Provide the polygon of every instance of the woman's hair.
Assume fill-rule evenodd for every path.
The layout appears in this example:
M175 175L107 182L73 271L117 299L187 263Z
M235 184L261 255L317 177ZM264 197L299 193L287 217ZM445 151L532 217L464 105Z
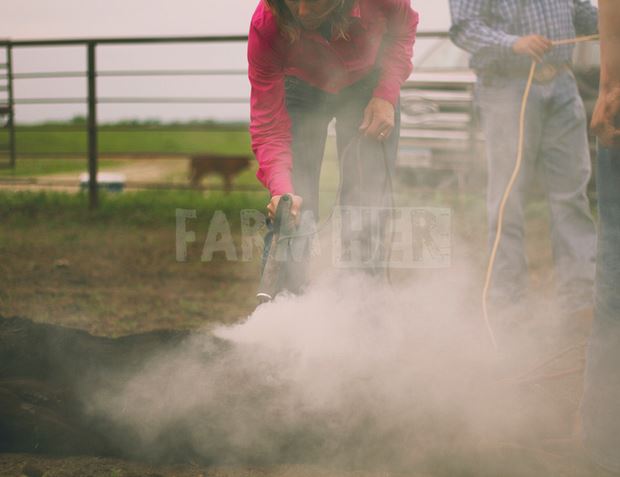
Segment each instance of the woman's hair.
M263 0L274 15L280 29L287 39L292 43L299 39L301 26L291 13L284 0ZM338 38L348 39L348 30L350 22L350 13L356 0L332 0L334 8L329 15L332 24L332 28Z

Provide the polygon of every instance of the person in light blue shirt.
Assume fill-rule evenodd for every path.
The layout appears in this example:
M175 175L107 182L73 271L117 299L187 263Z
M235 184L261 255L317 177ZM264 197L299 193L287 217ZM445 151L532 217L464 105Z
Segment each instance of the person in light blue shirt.
M490 243L495 239L500 202L514 168L517 154L520 108L532 60L538 62L535 78L527 106L525 122L525 144L522 170L506 205L502 236L494 268L490 295L491 304L501 309L521 309L527 290L527 262L524 249L524 204L531 181L538 180L544 186L550 207L552 243L558 301L563 312L577 320L592 313L596 234L586 193L591 171L585 109L571 69L573 45L553 46L552 42L597 33L597 9L587 0L450 0L452 19L450 34L453 43L471 53L471 66L477 74L476 102L480 112L486 141L488 168L487 206Z

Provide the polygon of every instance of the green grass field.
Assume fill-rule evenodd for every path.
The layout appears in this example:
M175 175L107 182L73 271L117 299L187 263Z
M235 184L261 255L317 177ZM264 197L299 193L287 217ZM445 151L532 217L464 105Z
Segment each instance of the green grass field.
M242 154L251 152L249 133L242 131L231 131L211 128L186 130L181 126L151 126L146 129L139 126L100 126L98 136L99 150L102 154L109 153L134 153L138 152L185 153L209 152L227 154ZM87 149L87 136L85 130L78 130L72 125L36 125L32 126L21 126L16 132L16 141L18 154L40 154L85 153ZM6 149L8 144L8 130L0 130L0 150Z
M150 126L146 129L142 126L123 126L110 125L100 127L98 137L99 154L130 154L143 153L188 155L194 153L241 154L251 154L249 133L243 131L229 131L207 126L203 129L184 130L184 126ZM17 158L15 169L0 168L0 177L6 176L26 177L57 173L75 172L85 170L85 160L87 148L86 130L76 130L76 126L68 124L23 126L16 132ZM7 130L0 130L0 151L7 150L9 138ZM99 162L100 169L114 167L121 164L113 160L105 159ZM0 164L8 164L8 153L0 152ZM80 159L70 158L76 154L83 157ZM53 157L45 157L46 153ZM28 157L35 154L36 158Z
M216 210L221 211L235 219L230 222L232 226L238 225L238 212L243 209L252 209L263 210L268 199L267 193L237 193L228 195L215 191L206 195L196 191L128 191L121 194L101 192L99 208L95 210L88 210L88 197L86 193L40 192L8 192L0 191L0 221L7 226L21 226L44 222L51 226L67 227L71 224L84 227L117 225L137 227L162 227L174 225L176 208L196 210L199 217L209 219Z

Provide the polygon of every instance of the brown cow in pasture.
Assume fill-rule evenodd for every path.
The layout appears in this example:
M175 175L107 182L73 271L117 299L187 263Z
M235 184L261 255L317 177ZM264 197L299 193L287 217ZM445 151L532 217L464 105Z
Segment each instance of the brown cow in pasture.
M250 165L250 157L246 156L232 156L212 154L195 155L190 157L189 179L192 187L198 187L203 177L212 174L217 174L223 179L224 185L224 189L227 193L231 191L233 178Z

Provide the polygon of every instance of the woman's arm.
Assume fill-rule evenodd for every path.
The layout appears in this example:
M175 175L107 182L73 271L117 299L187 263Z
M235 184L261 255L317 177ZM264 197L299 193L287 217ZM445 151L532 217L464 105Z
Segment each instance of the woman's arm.
M249 79L251 84L251 94L250 129L252 148L260 166L256 176L268 189L272 196L280 195L293 192L291 173L292 164L290 119L285 104L284 74L281 57L274 49L272 44L264 37L256 26L252 24L249 35L248 48Z
M387 29L382 57L380 60L381 76L372 96L389 101L393 106L397 104L400 94L400 87L409 76L412 70L413 47L415 40L419 16L411 7L410 0L379 0L387 18Z

